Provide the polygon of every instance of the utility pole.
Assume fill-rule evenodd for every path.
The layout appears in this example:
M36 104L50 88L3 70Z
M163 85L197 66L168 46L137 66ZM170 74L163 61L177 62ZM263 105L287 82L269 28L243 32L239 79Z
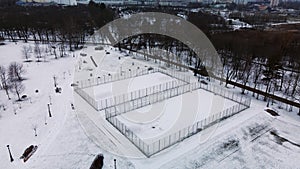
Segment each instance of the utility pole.
M47 104L48 108L49 117L52 117L50 108L50 104Z
M54 82L54 87L57 87L57 78L54 74L53 78Z
M10 161L13 162L14 160L11 153L9 146L8 144L7 146L10 158Z
M116 164L116 159L114 159L114 169L117 169Z

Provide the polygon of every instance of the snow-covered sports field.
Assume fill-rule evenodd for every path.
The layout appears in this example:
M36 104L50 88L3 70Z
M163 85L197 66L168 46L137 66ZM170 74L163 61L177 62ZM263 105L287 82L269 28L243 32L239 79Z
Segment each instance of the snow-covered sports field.
M117 117L120 122L124 123L127 127L146 143L151 143L191 125L231 107L238 104L235 102L214 94L205 90L200 89L195 91L189 92L166 100L125 113ZM85 88L83 90L97 101L101 101L105 99L143 89L173 81L177 81L177 79L171 76L158 72L156 72L135 77L128 78ZM223 104L221 109L218 109L212 105L218 103Z
M116 117L138 136L147 143L151 143L191 125L208 117L219 112L212 104L218 102L224 103L223 110L231 107L237 104L237 103L214 94L204 90L200 89L195 91L186 93L182 95L168 99L162 102L156 103L121 115Z
M112 83L108 83L91 87L89 88L84 89L88 94L94 97L97 101L116 96L126 93L130 93L130 92L146 88L175 80L177 80L165 74L163 74L159 72L149 74L145 75L126 79L118 81L116 81Z

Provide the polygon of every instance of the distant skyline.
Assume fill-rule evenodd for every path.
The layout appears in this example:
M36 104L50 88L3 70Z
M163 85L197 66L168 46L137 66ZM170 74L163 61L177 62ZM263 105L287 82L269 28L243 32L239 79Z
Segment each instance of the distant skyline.
M263 1L265 0L93 0L93 1L97 3L114 4L136 4L155 5L159 4L162 5L169 5L180 6L184 6L191 2L201 2L205 3L218 2L222 2L229 3L233 2L237 4L245 4L249 2ZM54 2L58 4L73 5L77 5L77 3L88 4L91 0L22 0L20 1L27 2L32 2L47 3ZM269 0L271 6L276 6L281 2L293 2L300 1L300 0Z
M191 2L201 2L201 0L92 0L97 3L103 3L101 2L108 4L146 4L150 5L153 4L168 5L186 5ZM87 3L91 0L77 0L78 3Z
M54 2L58 4L73 5L77 5L77 1L75 0L20 0L23 2L34 2L43 3L47 3Z

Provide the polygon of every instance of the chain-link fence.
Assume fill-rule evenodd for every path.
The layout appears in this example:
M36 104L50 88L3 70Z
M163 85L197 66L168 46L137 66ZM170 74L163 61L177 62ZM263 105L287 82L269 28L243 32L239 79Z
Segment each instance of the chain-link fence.
M80 81L77 81L77 85L75 91L94 108L98 111L117 105L119 105L123 103L132 101L133 103L139 99L146 99L150 96L157 94L164 91L174 89L185 84L190 83L190 77L179 73L179 72L172 70L173 71L168 70L164 70L157 68L152 68L150 69L138 70L107 76ZM123 94L116 96L114 96L100 100L97 100L84 91L83 89L103 84L127 79L131 78L145 75L153 73L158 72L164 74L178 80L175 80L150 87ZM155 103L154 101L150 103ZM144 105L146 104L141 104Z
M194 90L203 89L238 103L242 104L249 98L234 93L227 90L217 85L209 84L205 84L194 82L195 83L176 85L166 85L162 88L158 88L157 92L151 92L147 93L147 90L144 89L132 92L134 95L129 94L125 94L120 96L118 96L113 99L109 99L103 100L103 104L100 106L105 107L106 118L108 118L122 114L145 106L166 100L170 98L175 97ZM154 89L150 91L155 91Z
M97 110L98 110L98 104L96 100L84 91L82 91L84 90L80 88L76 86L75 85L74 90L78 95L79 95L88 103L94 108Z
M251 101L249 98L229 91L220 86L208 83L206 84L197 82L191 83L190 78L175 71L171 71L154 68L153 69L139 70L131 70L130 72L91 79L83 81L77 82L77 86L75 86L75 91L94 108L97 110L101 110L105 109L105 115L106 119L126 137L140 150L148 157L161 151L189 137L214 124L246 109L250 107ZM193 91L198 89L202 89L236 102L236 105L216 114L214 114L204 119L156 141L150 144L146 143L141 139L123 123L118 120L117 116L124 113L152 104ZM107 83L145 75L156 72L159 72L175 78L176 80L146 88L98 101L85 92L83 89Z
M145 143L142 139L141 139L131 130L123 123L118 120L116 116L106 119L126 137L142 152L148 157L149 157L180 142L189 137L194 135L208 127L213 125L238 113L248 108L250 104L250 100L246 100L241 104L239 104L224 110L223 111L208 117L204 119L182 129L169 135L162 138L150 144Z
M190 83L192 84L187 84L166 90L159 93L154 93L150 95L127 102L105 109L105 115L107 120L115 127L125 136L140 150L148 157L149 157L189 137L216 123L232 116L250 107L251 99L241 95L229 91L217 85L196 83ZM150 144L147 144L130 130L128 127L117 119L118 114L119 115L147 105L167 99L174 96L183 94L190 91L199 89L199 88L203 89L231 100L238 103L236 105L226 109L221 112L215 114L182 129L176 132L158 140Z
M182 74L174 70L165 70L157 68L149 68L147 69L138 69L134 70L128 69L128 71L124 71L120 73L115 74L111 74L100 76L97 77L84 80L78 81L76 83L77 86L82 89L100 85L108 83L113 83L111 82L119 81L132 78L141 76L158 72L174 78L181 81L189 83L190 81L190 77Z
M170 76L180 81L187 82L185 83L190 83L191 79L190 81L190 76L187 76L182 74L177 71L173 70L168 70L158 69L158 73L159 72L168 76Z
M119 106L124 106L126 105L122 103L132 103L137 106L137 102L143 102L139 105L141 106L145 106L147 104L154 103L153 98L151 97L156 97L153 95L159 95L159 93L163 93L163 92L168 90L175 89L186 84L186 82L175 80L177 81L172 81L153 86L146 88L119 95L101 100L97 101L98 110L103 110L111 107L121 105Z
M96 77L85 80L77 81L76 83L78 87L82 89L100 85L113 82L127 79L131 78L145 75L153 73L159 72L159 69L157 68L153 68L149 69L142 69L130 70L115 74L110 74Z
M240 104L245 104L245 101L249 100L249 98L245 96L240 94L234 93L233 92L226 89L219 85L214 84L210 84L210 83L206 85L207 84L196 83L192 83L192 90L202 89L213 93L217 95L221 96L232 101L236 102ZM251 98L250 101L251 103Z
M143 153L148 157L151 157L146 153L149 152L149 145L146 143L141 139L132 131L123 123L119 121L116 117L113 117L108 119L108 121L118 130L129 140Z
M166 100L170 98L178 96L188 92L191 91L191 85L189 84L182 84L184 85L170 86L165 86L165 88L163 88L159 89L159 92L155 92L151 94L145 95L143 93L143 97L138 97L134 99L127 101L123 101L126 100L121 97L121 99L123 99L120 104L119 104L109 107L105 110L106 118L108 118L116 116L145 106L159 102ZM135 92L137 93L141 93L142 89Z
M250 98L249 100L245 100L241 103L234 106L226 109L221 112L218 113L208 117L204 119L182 129L156 141L150 144L149 143L149 147L146 152L143 152L148 156L150 156L170 147L171 146L175 144L180 142L185 139L196 134L204 129L209 127L217 123L234 115L250 107Z

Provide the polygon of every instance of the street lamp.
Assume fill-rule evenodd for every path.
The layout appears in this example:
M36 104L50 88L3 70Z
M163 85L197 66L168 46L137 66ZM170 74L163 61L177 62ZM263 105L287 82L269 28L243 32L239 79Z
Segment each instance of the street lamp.
M10 158L10 161L13 162L14 160L11 153L9 146L8 144L7 146Z
M50 106L50 104L47 104L49 117L52 117Z

